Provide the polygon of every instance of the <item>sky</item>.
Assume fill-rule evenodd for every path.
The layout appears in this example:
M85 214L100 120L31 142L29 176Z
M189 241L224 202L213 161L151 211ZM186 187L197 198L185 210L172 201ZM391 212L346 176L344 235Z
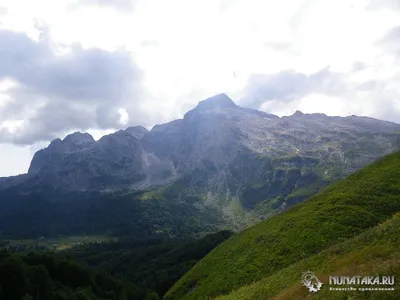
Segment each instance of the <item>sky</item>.
M90 132L96 139L118 129L136 125L150 127L181 117L201 100L219 93L225 93L241 106L254 108L281 116L293 114L297 110L307 113L323 113L333 116L361 115L400 123L400 0L168 0L34 0L0 0L0 177L25 173L34 153L47 145L53 139L75 131Z

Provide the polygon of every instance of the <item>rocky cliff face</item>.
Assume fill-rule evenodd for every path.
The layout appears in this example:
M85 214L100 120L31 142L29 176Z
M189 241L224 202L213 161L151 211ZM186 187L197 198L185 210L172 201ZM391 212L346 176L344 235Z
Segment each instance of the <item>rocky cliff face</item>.
M158 178L166 177L165 172L172 173L172 168L170 164L143 150L141 140L148 132L144 127L131 127L103 137L97 142L87 133L83 134L78 132L67 136L64 140L57 139L51 142L48 147L39 151L34 156L28 174L30 179L28 184L35 186L45 185L56 189L79 190L105 190L119 188L139 189L144 183L152 181L155 185ZM146 187L151 185L146 183Z
M17 184L34 189L42 186L70 190L108 190L122 189L139 190L169 185L178 186L182 195L197 195L203 201L199 205L214 204L225 209L226 214L233 214L238 204L243 211L257 210L261 213L276 209L280 209L302 200L335 179L340 178L364 166L377 158L398 148L400 125L365 117L329 117L323 114L304 114L298 111L291 116L281 117L238 106L224 93L199 102L197 107L185 114L184 118L161 125L156 125L150 132L142 127L133 127L105 136L96 142L89 134L75 133L62 140L56 139L46 148L37 152L26 176L0 181L0 186L11 186Z

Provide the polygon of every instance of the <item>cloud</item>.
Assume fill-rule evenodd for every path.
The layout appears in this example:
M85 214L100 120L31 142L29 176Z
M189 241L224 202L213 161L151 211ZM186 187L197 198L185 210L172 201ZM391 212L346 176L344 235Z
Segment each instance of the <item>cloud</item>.
M383 47L389 52L400 56L400 26L398 26L391 29L385 34L383 38L378 41L377 44L382 46Z
M289 22L289 26L293 29L296 29L303 20L304 17L312 6L315 4L316 0L304 0L299 7L295 12L291 18Z
M266 101L271 100L291 101L295 98L306 94L308 89L306 85L307 85L308 80L306 75L293 71L283 71L275 74L258 74L252 75L249 79L247 87L245 88L246 92L245 100L247 104L254 107Z
M28 144L41 140L47 140L55 137L61 132L75 128L85 130L92 128L108 129L120 126L116 110L137 104L142 94L141 84L142 74L140 70L132 61L129 53L122 50L110 52L95 48L89 49L84 49L77 44L69 48L68 54L56 55L55 47L44 33L41 39L37 43L25 34L11 31L0 30L0 68L0 81L10 79L18 83L15 87L7 89L6 93L12 100L0 107L0 120L12 119L17 120L24 120L24 124L17 132L11 133L3 128L0 134L0 142L8 142ZM135 114L135 109L129 111ZM136 114L141 114L137 109Z
M250 77L246 87L245 88L245 95L243 101L241 102L252 107L258 107L265 102L270 101L282 101L288 103L294 100L299 99L313 92L322 93L332 95L339 95L345 88L346 83L342 78L342 74L330 71L329 68L325 68L311 75L308 75L294 71L288 70L272 74L255 74Z
M8 11L7 7L3 6L0 6L0 17L2 15L6 15Z
M160 43L158 41L150 40L144 40L141 42L141 46L144 47L156 47L156 48L160 46Z
M352 67L352 71L355 72L362 71L366 69L367 67L368 69L368 64L362 61L355 61L357 62L353 63Z
M396 10L400 11L400 1L398 0L370 0L370 2L368 8L371 9L380 9L385 8L389 9Z
M375 80L369 80L360 84L357 88L358 90L363 91L370 91L374 89L378 86L379 83Z
M0 144L0 166L1 164L0 173L0 177L10 176L15 175L26 173L32 157L32 151L37 149L31 149L28 147L22 147L10 144Z
M281 115L287 115L293 113L297 108L307 113L313 113L317 112L344 116L349 115L364 115L400 123L400 89L397 84L400 77L400 71L395 77L380 79L374 79L367 77L357 77L367 68L363 63L362 68L352 68L354 72L343 73L331 71L328 67L309 75L300 72L286 71L270 74L257 74L250 77L240 101L242 105Z
M238 2L238 0L219 0L219 10L222 14L223 13Z
M27 144L40 140L64 136L64 131L78 130L103 132L139 124L146 126L167 122L182 115L199 101L216 93L225 92L240 104L282 115L290 114L297 109L307 112L323 112L327 114L356 114L396 121L400 113L399 58L394 27L399 25L400 2L396 0L339 1L325 0L310 0L254 1L238 0L199 1L163 0L145 1L103 0L67 0L49 1L1 0L0 29L3 29L0 46L0 142ZM128 124L121 122L121 111L127 112ZM51 29L33 24L32 20L39 20ZM366 9L368 2L375 6L374 10ZM386 34L385 43L375 43Z
M135 7L137 3L137 0L81 0L73 3L68 6L71 9L79 9L82 5L93 6L106 7L110 7L115 9L121 12L131 12Z
M293 51L293 47L292 43L288 42L267 42L266 41L265 46L269 47L274 50L277 51Z

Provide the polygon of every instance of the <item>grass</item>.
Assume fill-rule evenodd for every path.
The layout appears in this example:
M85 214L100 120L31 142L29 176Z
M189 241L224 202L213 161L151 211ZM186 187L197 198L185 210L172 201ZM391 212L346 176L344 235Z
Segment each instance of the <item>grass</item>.
M233 224L238 228L242 228L247 227L251 224L257 222L252 214L253 213L246 212L243 208L241 203L238 197L232 197L229 206L231 210L232 214Z
M307 186L300 187L294 190L289 196L290 198L301 197L310 197L310 196L315 194L321 190L328 184L326 181L320 180L316 180L316 181Z
M216 300L234 300L239 299L243 300L264 299L288 300L297 299L348 299L352 296L356 299L399 299L400 293L398 281L395 292L349 292L329 291L328 285L330 275L354 276L358 275L363 276L386 275L400 277L400 214L396 214L393 218L355 237L333 246L309 258L302 260L255 283L242 287L226 296L217 297ZM325 283L321 291L311 297L309 291L300 283L301 273L307 270L311 270Z
M269 277L297 262L311 257L326 249L347 239L352 238L392 217L396 212L400 211L400 151L387 156L327 188L322 192L295 206L283 213L273 217L234 236L220 245L202 260L174 285L166 295L165 299L204 299L230 293L234 290Z

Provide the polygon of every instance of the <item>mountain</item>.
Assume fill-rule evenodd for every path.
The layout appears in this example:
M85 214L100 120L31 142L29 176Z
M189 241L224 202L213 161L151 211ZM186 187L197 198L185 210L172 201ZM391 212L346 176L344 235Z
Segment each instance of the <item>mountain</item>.
M97 142L87 133L83 134L78 132L69 135L63 140L57 139L52 141L50 145L45 149L38 151L33 158L28 173L29 179L26 184L34 186L46 185L56 189L71 190L87 190L104 189L104 187L116 185L125 185L142 180L146 176L142 167L142 160L143 152L140 143L140 138L143 134L137 134L133 128L129 128L103 137Z
M157 197L174 199L175 203L187 203L204 212L211 207L221 211L226 221L232 223L234 228L239 229L281 211L321 190L331 183L359 169L378 158L400 147L400 125L365 117L329 117L323 114L304 114L298 111L290 116L280 117L263 112L238 106L226 94L220 94L202 101L182 118L169 123L155 126L149 131L143 127L132 127L107 135L96 141L89 134L76 132L64 138L53 140L48 147L39 151L34 155L28 173L20 176L0 179L0 192L11 189L21 194L38 193L44 191L125 193L143 191L146 199Z
M371 270L376 274L393 274L400 277L398 249L400 155L397 151L363 169L369 163L400 148L400 125L365 117L331 117L321 114L307 114L297 111L291 116L281 117L238 106L224 93L202 101L181 119L147 129L139 126L117 131L96 141L87 133L74 133L62 139L56 139L34 155L28 174L0 179L0 243L22 249L26 243L37 249L39 241L60 241L62 247L66 237L77 237L81 240L120 240L109 244L90 244L67 254L66 260L53 264L54 259L36 254L8 254L0 251L0 280L12 288L0 289L3 298L32 299L32 294L48 290L58 294L60 299L87 299L92 298L117 299L158 299L157 294L146 289L156 290L161 296L169 289L164 299L262 299L274 297L278 299L293 299L294 295L305 298L310 296L299 283L299 273L311 268L325 283L329 272L349 272L355 268L364 274ZM212 250L215 245L229 237L224 234L209 237L169 250L169 242L180 243L226 229L240 231ZM69 254L104 270L112 276L97 276L91 269L81 268L71 261ZM383 297L382 293L357 295L357 299L398 299L398 294ZM118 248L122 241L133 241L139 248ZM131 286L114 279L113 275L140 284ZM336 299L351 299L349 294L338 293ZM324 289L319 294L320 299L331 299ZM171 283L190 269L170 290ZM248 227L265 219L260 225ZM349 264L353 259L358 265Z
M229 295L217 299L304 299L309 299L310 293L300 285L301 274L309 269L317 272L318 277L326 283L329 275L366 276L383 275L400 276L399 257L400 169L400 152L396 152L381 159L329 187L316 195L284 212L239 233L222 243L196 265L169 290L165 297L166 300L179 299L212 299L220 295ZM399 299L399 285L397 281L394 293L388 292L369 293L358 292L356 297L350 292L331 293L327 288L311 299Z

